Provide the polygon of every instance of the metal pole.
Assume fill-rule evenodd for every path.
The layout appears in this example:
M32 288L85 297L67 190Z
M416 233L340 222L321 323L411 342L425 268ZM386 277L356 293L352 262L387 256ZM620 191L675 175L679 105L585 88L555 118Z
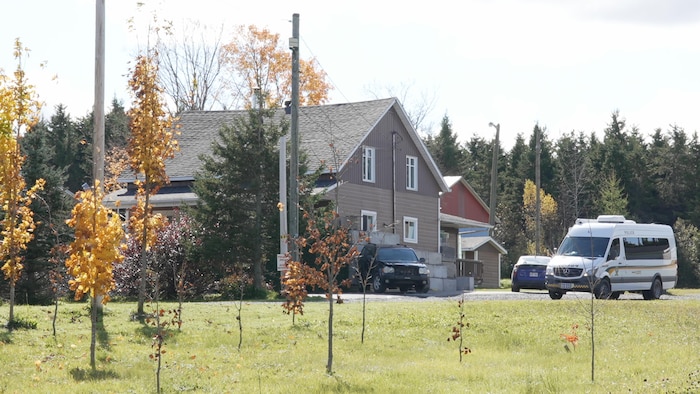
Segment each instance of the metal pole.
M299 235L299 210L298 177L299 173L298 164L299 157L298 148L298 117L299 95L299 16L296 12L293 16L293 34L289 44L292 54L292 70L291 125L290 189L289 209L290 215L290 232L292 245L291 246L291 257L293 261L299 261L299 256L298 249L294 243Z
M494 141L492 162L491 175L490 195L489 214L489 224L491 227L490 232L492 236L495 223L496 202L497 170L498 161L499 141L500 123L498 124L489 123L489 126L496 128L496 133Z

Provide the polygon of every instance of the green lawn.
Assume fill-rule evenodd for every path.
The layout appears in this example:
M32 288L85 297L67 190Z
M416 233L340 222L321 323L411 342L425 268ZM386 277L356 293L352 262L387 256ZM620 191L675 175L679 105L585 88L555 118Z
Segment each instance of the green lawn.
M447 340L460 316L459 302L451 298L433 301L411 300L367 303L367 326L364 345L361 341L361 302L335 304L333 375L326 375L328 303L308 302L303 316L297 316L293 326L291 317L282 313L281 302L244 302L242 309L242 347L238 350L239 336L236 303L189 303L184 306L182 332L171 329L162 359L161 384L164 392L265 393L544 393L697 392L700 388L700 332L697 328L700 311L700 300L641 300L595 301L595 381L591 382L590 300L465 301L464 345L471 349L460 364L458 343ZM86 303L60 303L55 338L52 333L52 307L16 306L16 317L38 323L37 329L8 331L0 328L0 393L155 393L155 362L150 360L153 328L130 319L136 303L108 303L99 336L97 374L89 368L90 322ZM579 345L567 352L562 334L571 334L573 324L578 324ZM0 322L8 319L8 304L0 305Z

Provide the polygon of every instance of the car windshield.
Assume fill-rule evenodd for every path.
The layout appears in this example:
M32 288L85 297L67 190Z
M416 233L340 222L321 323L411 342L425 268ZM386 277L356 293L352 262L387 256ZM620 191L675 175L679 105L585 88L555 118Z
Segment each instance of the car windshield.
M603 257L607 248L609 238L599 237L566 237L562 242L556 254L567 256L596 257Z
M418 260L416 256L414 251L410 249L396 248L382 248L378 250L377 259L381 261L402 262L417 262Z

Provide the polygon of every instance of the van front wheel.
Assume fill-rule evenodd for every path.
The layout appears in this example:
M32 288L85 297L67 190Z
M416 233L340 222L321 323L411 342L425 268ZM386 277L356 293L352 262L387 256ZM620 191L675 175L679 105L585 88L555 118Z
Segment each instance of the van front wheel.
M549 294L550 298L554 300L558 300L561 299L564 293L562 292L555 291L551 290L549 290Z
M643 291L642 293L645 300L654 300L660 298L663 291L663 287L660 278L656 277L652 283L650 290Z
M608 299L610 298L612 293L609 279L606 278L602 278L600 282L596 288L594 293L596 298L599 299Z

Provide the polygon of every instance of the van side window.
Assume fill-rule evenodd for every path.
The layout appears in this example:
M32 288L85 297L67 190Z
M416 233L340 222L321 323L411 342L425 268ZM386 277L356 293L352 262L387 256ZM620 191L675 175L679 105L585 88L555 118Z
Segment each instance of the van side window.
M670 253L669 240L664 238L625 237L624 240L625 255L627 260L638 260L659 259L663 259Z
M610 249L607 260L608 261L616 259L620 254L620 245L619 238L615 238L612 242L610 248Z

